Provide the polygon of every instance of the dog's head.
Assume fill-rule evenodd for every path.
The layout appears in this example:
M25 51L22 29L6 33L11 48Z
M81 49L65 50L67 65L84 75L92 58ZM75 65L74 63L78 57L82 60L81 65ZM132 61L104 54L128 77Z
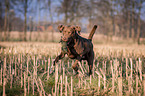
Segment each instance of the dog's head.
M68 41L72 39L77 33L77 31L80 35L81 28L78 26L68 26L60 25L59 24L58 29L62 34L62 40L64 41Z

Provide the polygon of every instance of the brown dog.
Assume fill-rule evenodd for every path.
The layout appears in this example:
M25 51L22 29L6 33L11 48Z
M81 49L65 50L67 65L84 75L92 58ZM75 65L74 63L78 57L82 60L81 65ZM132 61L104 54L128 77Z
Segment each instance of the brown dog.
M68 57L72 59L76 59L75 63L72 66L72 67L75 71L77 75L78 73L78 61L85 60L87 60L89 67L89 75L93 74L92 73L93 64L94 56L93 45L91 41L97 27L97 25L94 25L94 26L88 38L89 39L84 38L79 35L78 35L77 31L81 30L80 29L80 27L70 26L68 26L60 25L58 28L59 31L63 33L62 40L63 41L67 43L67 52L65 53L63 51L60 53L61 54L57 56L54 62L54 66L58 61L58 60L62 59L65 55L66 53L68 56Z

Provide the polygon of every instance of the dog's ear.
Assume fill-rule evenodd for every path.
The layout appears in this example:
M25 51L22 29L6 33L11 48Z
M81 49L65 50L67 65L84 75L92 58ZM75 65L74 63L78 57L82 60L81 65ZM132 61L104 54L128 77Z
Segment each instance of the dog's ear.
M70 26L73 30L73 32L76 32L76 28L73 24L72 26Z
M80 34L81 28L80 26L76 26L75 29L78 33L79 34Z
M63 31L64 27L64 25L60 25L59 24L58 29L60 32L61 33Z

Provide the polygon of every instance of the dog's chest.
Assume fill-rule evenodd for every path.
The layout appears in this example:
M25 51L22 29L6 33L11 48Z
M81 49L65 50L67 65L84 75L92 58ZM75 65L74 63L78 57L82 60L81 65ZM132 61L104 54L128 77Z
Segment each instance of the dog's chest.
M67 54L69 58L73 59L77 58L75 57L78 56L78 55L76 51L73 47L67 47Z
M79 55L81 55L83 53L84 49L84 44L81 42L76 42L74 46L74 48Z
M84 50L84 47L82 43L81 42L77 42L74 44L70 44L67 46L68 52L67 53L68 57L73 59L78 58L76 57L82 55L82 54Z

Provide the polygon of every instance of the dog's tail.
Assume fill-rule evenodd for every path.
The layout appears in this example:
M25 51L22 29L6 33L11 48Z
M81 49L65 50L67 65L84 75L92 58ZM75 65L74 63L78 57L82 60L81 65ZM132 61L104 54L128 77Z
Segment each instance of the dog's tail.
M96 29L97 29L97 25L94 25L94 26L89 35L88 39L91 41L92 41L92 38L94 34Z

